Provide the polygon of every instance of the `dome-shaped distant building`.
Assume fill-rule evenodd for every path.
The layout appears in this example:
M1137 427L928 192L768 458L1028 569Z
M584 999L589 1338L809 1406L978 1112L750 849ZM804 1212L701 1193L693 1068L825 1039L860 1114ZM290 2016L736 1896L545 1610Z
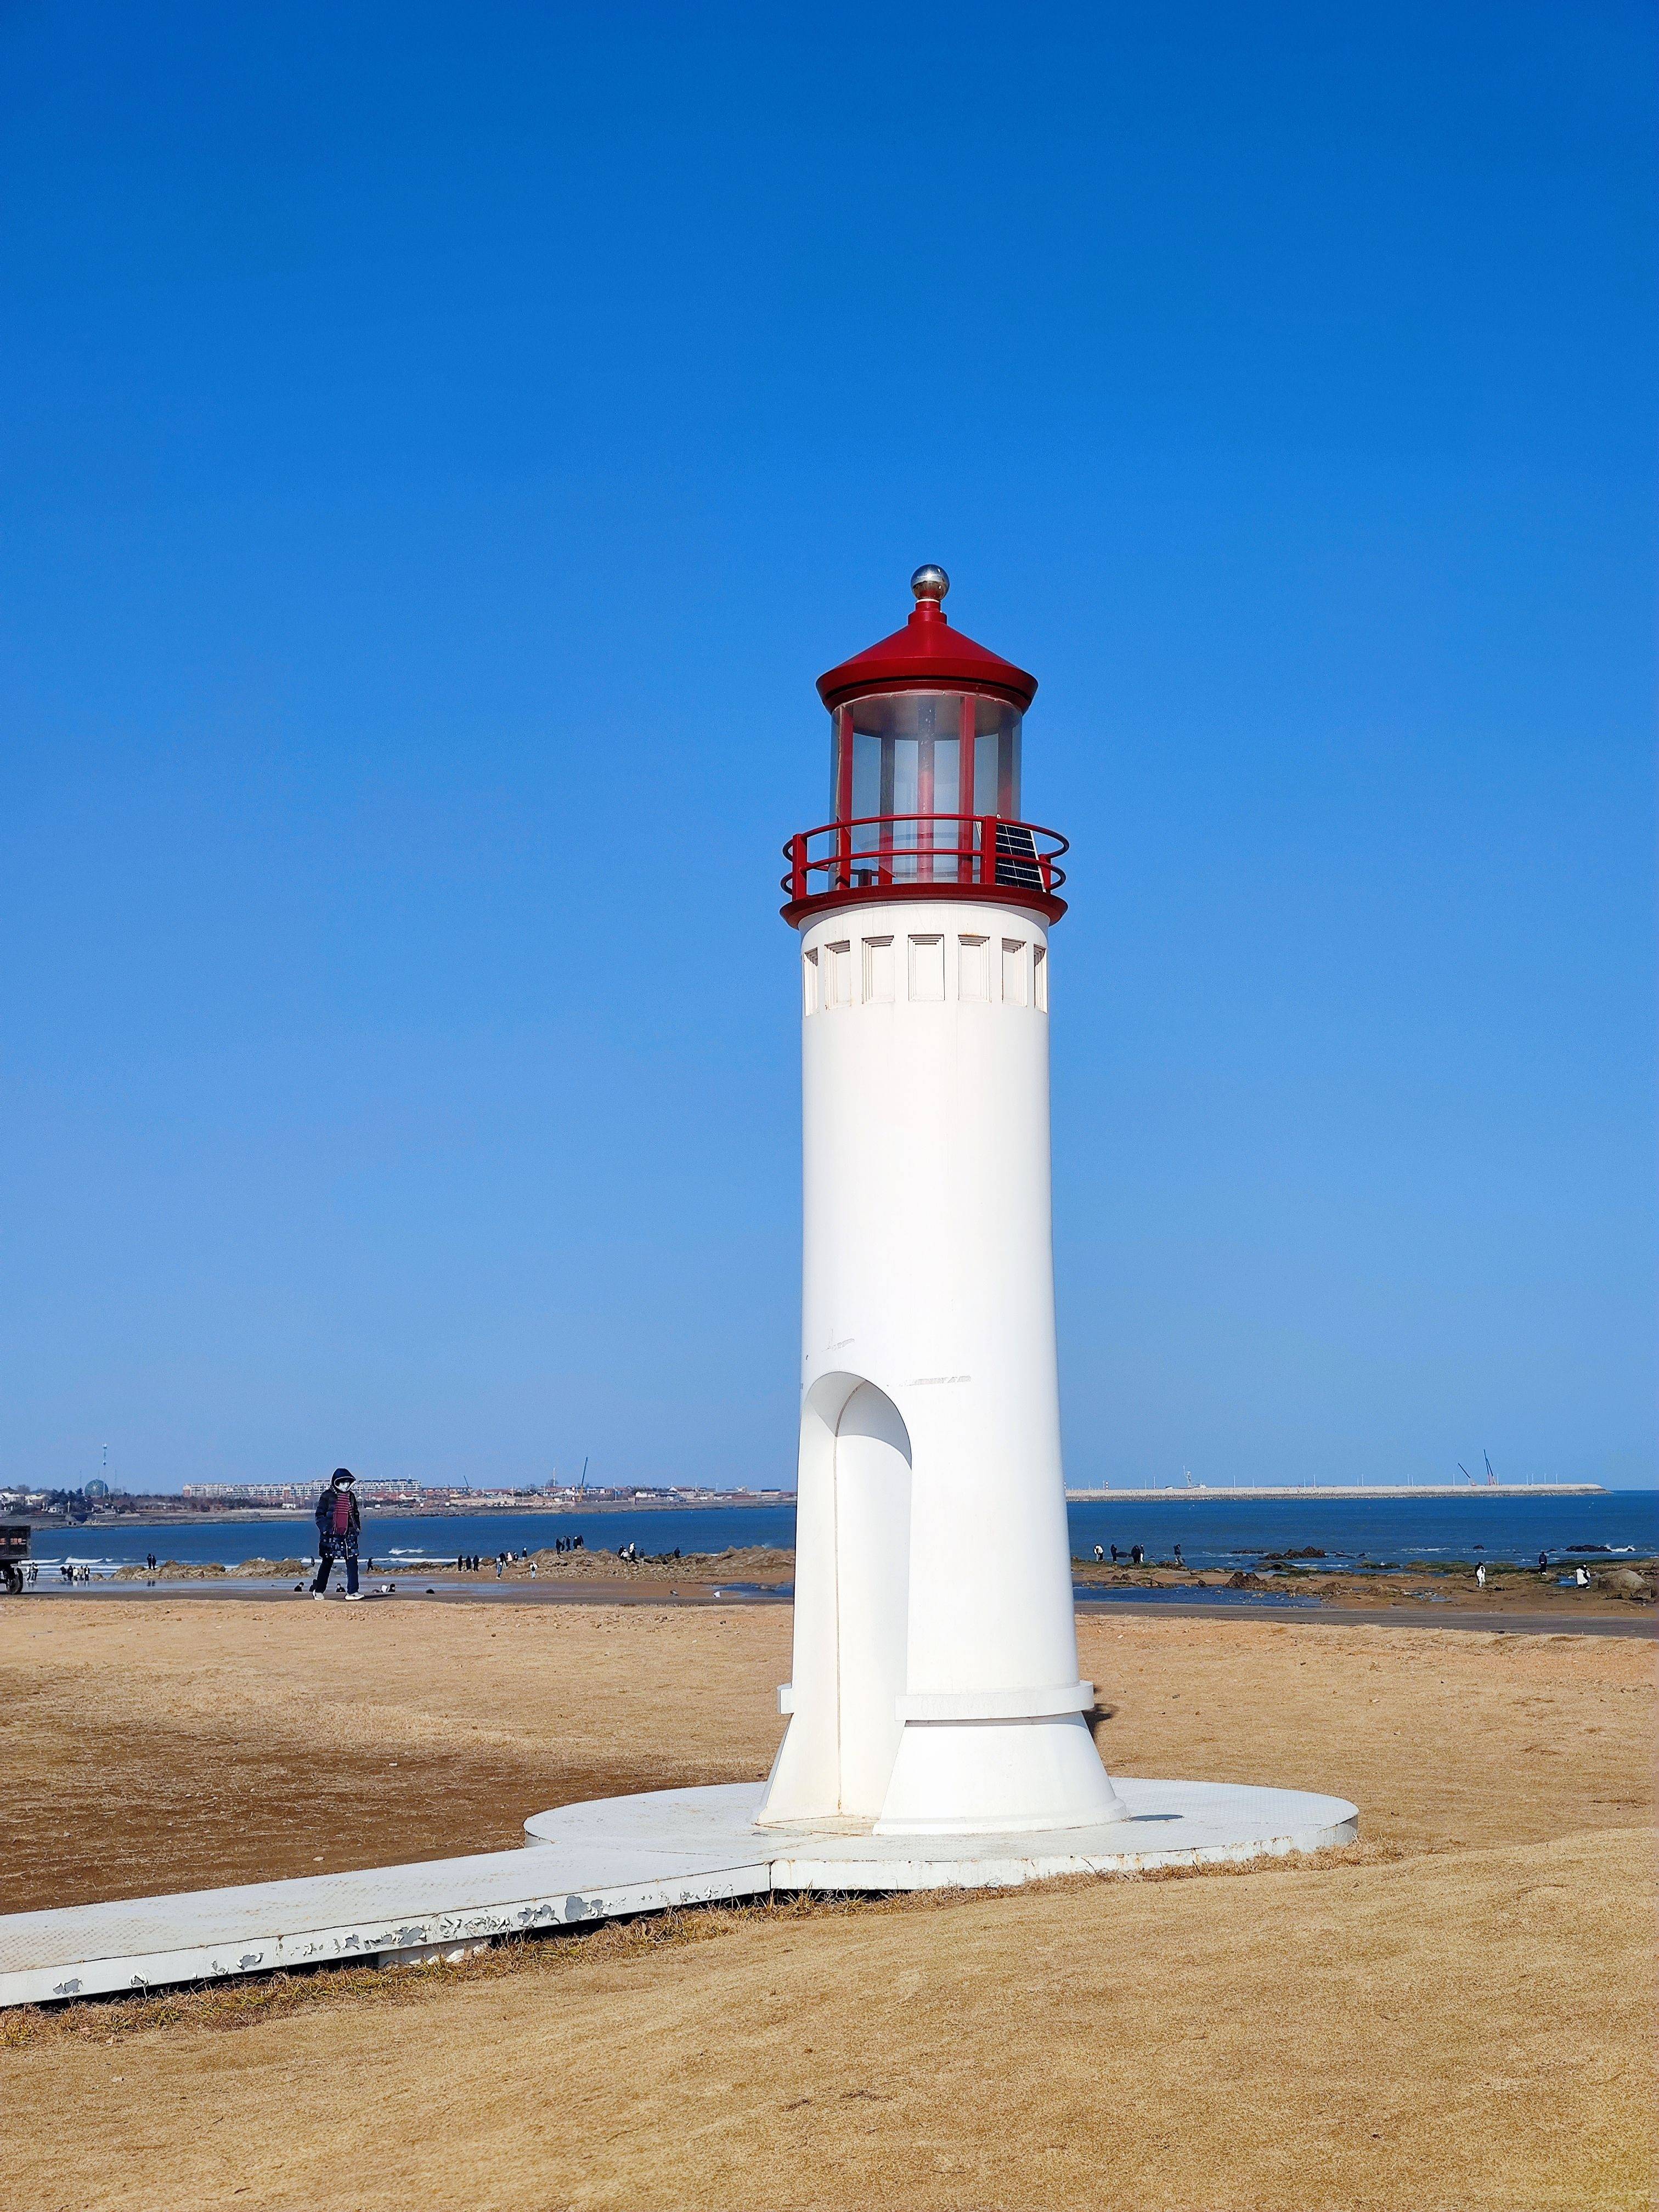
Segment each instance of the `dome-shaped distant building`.
M110 1487L106 1481L100 1478L93 1478L83 1485L83 1495L89 1499L105 1499L110 1495Z

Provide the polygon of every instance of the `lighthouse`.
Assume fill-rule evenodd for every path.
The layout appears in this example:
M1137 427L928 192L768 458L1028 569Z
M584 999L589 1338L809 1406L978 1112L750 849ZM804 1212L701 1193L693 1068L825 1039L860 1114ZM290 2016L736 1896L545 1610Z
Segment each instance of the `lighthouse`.
M830 717L832 821L790 839L783 917L798 933L802 1029L804 1227L801 1386L793 1679L778 1694L788 1723L762 1802L760 1826L852 1826L885 1837L1098 1826L1125 1816L1091 1740L1094 1686L1079 1679L1060 1431L1052 1255L1049 1110L1050 932L1064 914L1063 837L1026 821L1022 786L1023 725L1036 679L955 629L944 611L949 579L931 565L913 575L914 609L902 629L822 676L817 689Z

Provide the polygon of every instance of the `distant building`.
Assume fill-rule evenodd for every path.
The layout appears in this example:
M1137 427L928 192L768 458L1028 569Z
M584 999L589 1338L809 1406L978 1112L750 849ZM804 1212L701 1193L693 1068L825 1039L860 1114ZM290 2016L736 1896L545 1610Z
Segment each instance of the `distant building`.
M181 1486L181 1496L198 1502L219 1502L237 1506L264 1505L301 1506L312 1504L323 1485L321 1477L302 1483L188 1483ZM419 1486L404 1481L367 1480L356 1484L360 1497L384 1504L419 1504L424 1496Z
M422 1485L410 1480L362 1479L356 1486L365 1504L428 1510L568 1510L630 1506L670 1507L725 1503L777 1504L793 1501L793 1489L728 1489L689 1485L574 1486L473 1488L449 1484ZM193 1481L181 1486L180 1497L192 1504L242 1509L307 1510L314 1504L323 1478L301 1482ZM89 1498L104 1493L91 1483L85 1492Z

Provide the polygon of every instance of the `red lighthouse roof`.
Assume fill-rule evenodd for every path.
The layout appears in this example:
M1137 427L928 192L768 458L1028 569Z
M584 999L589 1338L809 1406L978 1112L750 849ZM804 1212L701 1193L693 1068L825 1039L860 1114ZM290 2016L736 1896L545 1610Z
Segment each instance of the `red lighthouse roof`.
M961 690L1004 699L1024 711L1030 708L1038 679L951 627L941 604L950 583L943 569L929 565L917 570L911 580L917 604L904 627L819 677L817 685L825 707L831 709L859 696L916 690Z

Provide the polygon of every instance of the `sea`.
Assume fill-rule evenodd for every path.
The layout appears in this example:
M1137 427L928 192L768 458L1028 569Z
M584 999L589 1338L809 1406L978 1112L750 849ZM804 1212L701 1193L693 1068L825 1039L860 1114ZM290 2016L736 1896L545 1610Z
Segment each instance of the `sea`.
M1172 1492L1165 1501L1077 1501L1067 1505L1073 1554L1091 1559L1094 1547L1143 1546L1152 1559L1170 1559L1177 1542L1187 1566L1239 1568L1273 1553L1317 1551L1330 1565L1375 1566L1461 1560L1535 1564L1540 1551L1552 1559L1659 1555L1659 1490L1626 1490L1581 1497L1484 1497L1477 1491L1451 1498L1212 1499ZM550 1548L556 1538L581 1536L588 1551L613 1550L633 1542L642 1554L710 1553L753 1547L793 1547L794 1508L787 1504L563 1513L364 1516L362 1552L387 1571L411 1568L418 1562L452 1563L460 1554ZM291 1516L206 1522L102 1522L78 1528L35 1530L30 1553L40 1563L73 1563L100 1578L155 1552L162 1559L235 1565L251 1558L304 1558L315 1548L310 1518Z

